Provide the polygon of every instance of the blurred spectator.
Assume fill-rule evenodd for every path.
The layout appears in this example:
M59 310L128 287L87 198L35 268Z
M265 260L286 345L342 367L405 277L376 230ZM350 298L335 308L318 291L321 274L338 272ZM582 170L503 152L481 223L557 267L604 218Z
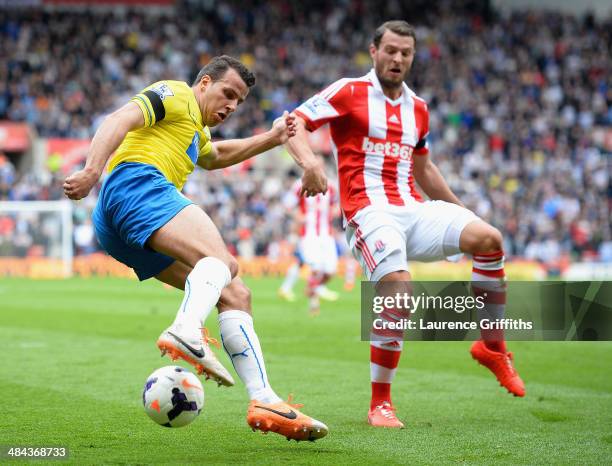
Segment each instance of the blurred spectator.
M4 154L0 153L0 200L5 200L9 197L9 192L12 188L14 184L15 180L15 169L11 162Z
M0 118L30 122L41 136L91 137L103 116L146 85L160 79L191 80L212 55L227 53L242 58L258 75L258 83L241 109L214 133L217 138L249 136L256 128L268 126L284 109L292 109L304 99L342 76L362 76L371 66L366 47L376 26L388 18L406 18L418 27L417 54L409 85L429 102L431 154L452 188L470 209L504 231L507 255L527 256L547 263L569 253L574 258L598 256L610 261L612 195L610 150L594 130L612 131L612 19L568 16L555 12L525 11L502 15L490 9L490 2L365 1L358 0L300 2L251 0L178 1L174 14L160 14L146 10L109 12L22 10L0 11ZM184 191L210 214L233 251L246 255L276 253L278 238L287 237L281 197L293 181L277 170L266 174L256 170L222 176L212 173L194 175ZM43 181L16 175L9 161L0 157L0 199L60 199L62 178L56 174ZM84 238L89 237L89 226L77 219L80 251L89 251ZM272 240L274 251L267 251Z

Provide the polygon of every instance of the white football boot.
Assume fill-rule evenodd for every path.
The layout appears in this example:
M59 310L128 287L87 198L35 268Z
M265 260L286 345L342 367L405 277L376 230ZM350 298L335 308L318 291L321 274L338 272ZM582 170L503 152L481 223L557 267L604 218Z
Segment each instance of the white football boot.
M182 359L193 366L197 369L198 374L206 374L206 379L211 378L216 381L219 385L232 386L235 384L234 379L228 371L220 362L210 347L209 343L213 344L220 348L218 340L209 337L207 328L202 328L202 336L188 336L176 326L173 325L164 331L157 340L157 346L161 351L163 356L168 354L172 360Z

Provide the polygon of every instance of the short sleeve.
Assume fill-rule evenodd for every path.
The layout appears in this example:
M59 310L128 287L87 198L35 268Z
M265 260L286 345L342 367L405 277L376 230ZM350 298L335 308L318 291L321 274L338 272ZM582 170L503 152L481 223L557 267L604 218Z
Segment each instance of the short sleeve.
M134 96L131 100L139 106L144 116L145 126L149 127L154 125L158 122L168 118L168 115L172 113L172 104L177 105L178 103L172 101L174 96L176 101L175 94L169 83L161 81L154 84L146 88L140 93Z
M202 145L200 146L199 155L198 157L206 157L211 154L212 149L212 145L210 129L206 126L205 126L203 130L204 136L204 140L202 141Z
M308 130L313 131L334 119L340 118L348 113L351 107L350 102L352 93L349 79L341 79L306 101L297 108L294 112L305 120Z

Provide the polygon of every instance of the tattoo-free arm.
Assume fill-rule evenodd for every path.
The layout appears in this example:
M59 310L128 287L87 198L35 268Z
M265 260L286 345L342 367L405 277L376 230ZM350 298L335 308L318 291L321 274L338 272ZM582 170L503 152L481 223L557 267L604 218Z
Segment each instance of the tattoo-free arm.
M207 155L198 159L198 165L207 170L212 170L231 166L253 157L278 145L278 141L267 132L258 135L243 139L236 139L213 142L211 152Z
M413 172L415 179L423 191L433 200L441 200L457 204L463 207L464 205L452 191L446 182L436 165L430 159L429 155L414 155Z
M227 167L241 162L284 143L289 139L295 135L295 116L285 111L282 116L275 120L270 130L264 133L247 138L221 141L212 143L212 148L210 152L198 159L198 165L205 169L210 170Z
M306 194L308 196L313 196L317 194L326 192L327 188L327 178L322 165L310 147L307 136L306 122L300 117L296 116L296 134L285 143L286 148L295 161L304 171L302 178L302 186L300 195Z
M85 167L66 178L63 186L66 196L73 200L77 200L87 196L93 186L97 183L108 160L124 139L128 132L144 126L144 117L138 105L129 101L127 104L106 117L94 135L89 149Z

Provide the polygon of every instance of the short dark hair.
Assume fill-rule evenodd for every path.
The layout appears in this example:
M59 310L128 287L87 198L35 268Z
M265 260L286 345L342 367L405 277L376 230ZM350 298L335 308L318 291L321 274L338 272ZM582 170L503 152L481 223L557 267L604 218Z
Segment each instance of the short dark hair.
M373 37L372 42L377 49L380 44L382 37L387 30L392 32L401 36L409 36L413 38L416 46L416 32L413 26L405 21L401 20L393 20L385 22L376 29Z
M201 80L203 76L208 75L214 81L222 78L230 67L237 72L244 82L249 88L255 85L256 78L254 74L241 62L235 58L227 55L220 55L212 58L199 72L193 84L194 85L198 84Z

